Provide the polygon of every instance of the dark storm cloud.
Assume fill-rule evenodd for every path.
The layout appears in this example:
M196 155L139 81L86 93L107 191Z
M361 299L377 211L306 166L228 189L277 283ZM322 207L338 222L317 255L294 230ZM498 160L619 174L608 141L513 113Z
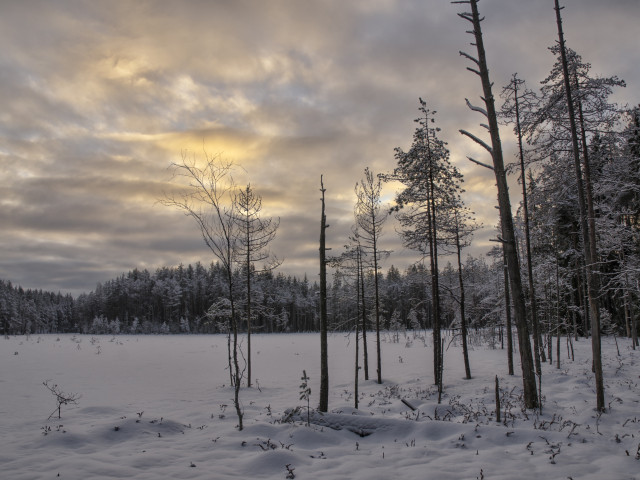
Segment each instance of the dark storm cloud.
M316 278L320 175L325 175L330 243L337 255L353 223L353 188L368 165L377 173L394 168L393 148L409 148L420 96L433 108L454 160L465 174L466 199L488 228L475 236L474 253L488 249L496 219L493 175L463 160L467 154L486 160L486 153L457 133L461 127L482 134L481 117L468 111L463 98L479 103L481 87L458 50L471 52L468 24L455 15L465 7L438 0L289 1L121 1L105 2L29 0L3 3L0 20L0 168L0 277L30 287L79 292L132 268L150 268L212 259L191 219L156 202L174 188L168 166L185 154L194 158L218 154L245 167L237 172L238 183L250 182L263 197L265 214L281 217L280 231L271 249L286 260L282 271ZM535 89L554 61L547 48L556 42L554 2L482 0L485 40L496 95L516 70ZM632 94L640 77L635 22L640 16L640 1L565 0L564 18L567 41L593 65L593 73L623 77L631 87L618 95L621 102L638 103ZM400 247L391 222L382 241L396 253L386 264L406 264L418 257ZM514 153L509 130L502 130L507 156ZM392 198L393 187L388 186L384 198Z

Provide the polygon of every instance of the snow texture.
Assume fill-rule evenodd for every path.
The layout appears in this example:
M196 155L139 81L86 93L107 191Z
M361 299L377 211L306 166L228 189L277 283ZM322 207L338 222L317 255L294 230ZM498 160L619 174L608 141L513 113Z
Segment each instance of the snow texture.
M430 332L409 333L396 343L386 334L383 349L383 384L360 379L360 409L353 408L354 338L334 333L330 338L330 393L328 414L310 411L308 427L306 403L299 400L299 384L304 368L310 377L313 410L319 390L319 337L315 334L253 335L255 387L240 390L246 429L238 431L227 369L225 336L98 336L46 335L0 339L0 479L232 479L243 478L274 479L472 479L502 480L521 479L640 479L640 400L638 354L627 339L618 339L620 357L613 338L603 338L607 413L596 414L589 340L575 342L576 361L568 360L564 338L560 369L545 363L543 374L544 413L522 409L520 376L507 376L506 349L492 348L494 339L478 333L471 335L472 380L465 380L461 349L454 339L445 353L444 394L440 405L434 385ZM46 379L66 393L81 394L78 405L61 405L61 418L46 419L57 406L55 398L42 384ZM500 378L503 422L495 421L495 374ZM412 411L402 400L417 408Z

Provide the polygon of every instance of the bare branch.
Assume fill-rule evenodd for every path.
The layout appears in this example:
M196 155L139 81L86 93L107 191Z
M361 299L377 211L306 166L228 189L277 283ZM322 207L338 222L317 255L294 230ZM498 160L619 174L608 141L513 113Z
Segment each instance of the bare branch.
M474 158L467 156L467 159L476 164L489 169L493 171L494 169L493 167L489 165L474 159Z
M493 155L493 149L486 143L474 135L467 131L460 128L459 132L464 135L470 138L477 143L487 150L487 151Z
M481 107L476 106L472 105L468 99L466 98L465 97L465 101L468 107L473 111L474 111L478 112L482 114L486 117L488 118L488 115L486 110Z
M49 384L50 380L47 380L42 383L56 398L57 406L55 410L49 415L48 420L57 412L58 414L58 418L61 418L61 406L70 404L77 405L77 401L81 398L81 394L70 393L66 393L61 390L57 384L53 385Z
M470 60L476 64L477 65L479 65L479 61L474 57L462 51L459 51L459 54L464 57Z

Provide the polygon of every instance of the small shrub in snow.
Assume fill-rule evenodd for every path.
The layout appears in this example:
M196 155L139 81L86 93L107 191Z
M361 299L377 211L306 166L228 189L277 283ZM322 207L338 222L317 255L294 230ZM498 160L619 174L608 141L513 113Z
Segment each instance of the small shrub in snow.
M310 424L310 400L311 390L308 384L309 377L307 375L305 370L303 370L303 375L301 378L302 382L300 386L300 400L306 400L307 404L307 426L311 425Z
M285 467L287 471L286 479L294 479L295 477L294 470L296 469L293 467L291 467L291 464L286 464Z
M254 444L256 446L260 448L264 451L274 450L278 449L278 445L270 439L262 440L258 443ZM280 447L282 449L291 450L292 444L286 444L279 441ZM257 439L260 440L260 438Z
M59 388L57 384L51 385L49 384L50 380L43 381L43 384L56 398L57 406L55 410L49 415L48 420L57 412L58 414L58 418L61 418L61 406L71 404L77 405L77 401L81 398L81 395L73 393L65 393Z

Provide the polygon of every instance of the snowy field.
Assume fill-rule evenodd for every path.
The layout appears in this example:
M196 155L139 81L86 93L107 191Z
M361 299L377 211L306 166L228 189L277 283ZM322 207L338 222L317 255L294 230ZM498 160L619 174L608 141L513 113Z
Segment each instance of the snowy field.
M640 479L640 400L638 351L632 351L628 339L618 339L620 357L613 338L604 338L603 357L608 413L596 416L589 342L582 339L574 345L576 362L568 360L564 342L560 370L546 363L543 369L544 415L522 410L520 376L508 377L505 352L476 337L470 352L473 380L464 380L461 347L452 343L445 354L444 395L439 406L433 380L431 343L410 334L394 344L388 334L383 345L383 384L360 380L360 410L353 410L354 340L334 333L329 340L330 391L328 416L312 415L312 425L306 426L306 413L287 417L285 412L306 402L299 400L302 370L311 377L312 406L317 405L319 386L319 336L311 333L253 336L255 387L240 392L245 414L245 429L238 432L226 362L226 338L222 336L97 336L47 335L0 339L0 478L15 480L38 479L250 479L254 478L285 479L522 479ZM58 420L54 396L42 384L47 380L63 391L81 395L77 405L63 405ZM495 374L500 378L503 423L495 422ZM371 378L375 378L374 343L369 343ZM400 400L404 399L417 408L414 412Z

